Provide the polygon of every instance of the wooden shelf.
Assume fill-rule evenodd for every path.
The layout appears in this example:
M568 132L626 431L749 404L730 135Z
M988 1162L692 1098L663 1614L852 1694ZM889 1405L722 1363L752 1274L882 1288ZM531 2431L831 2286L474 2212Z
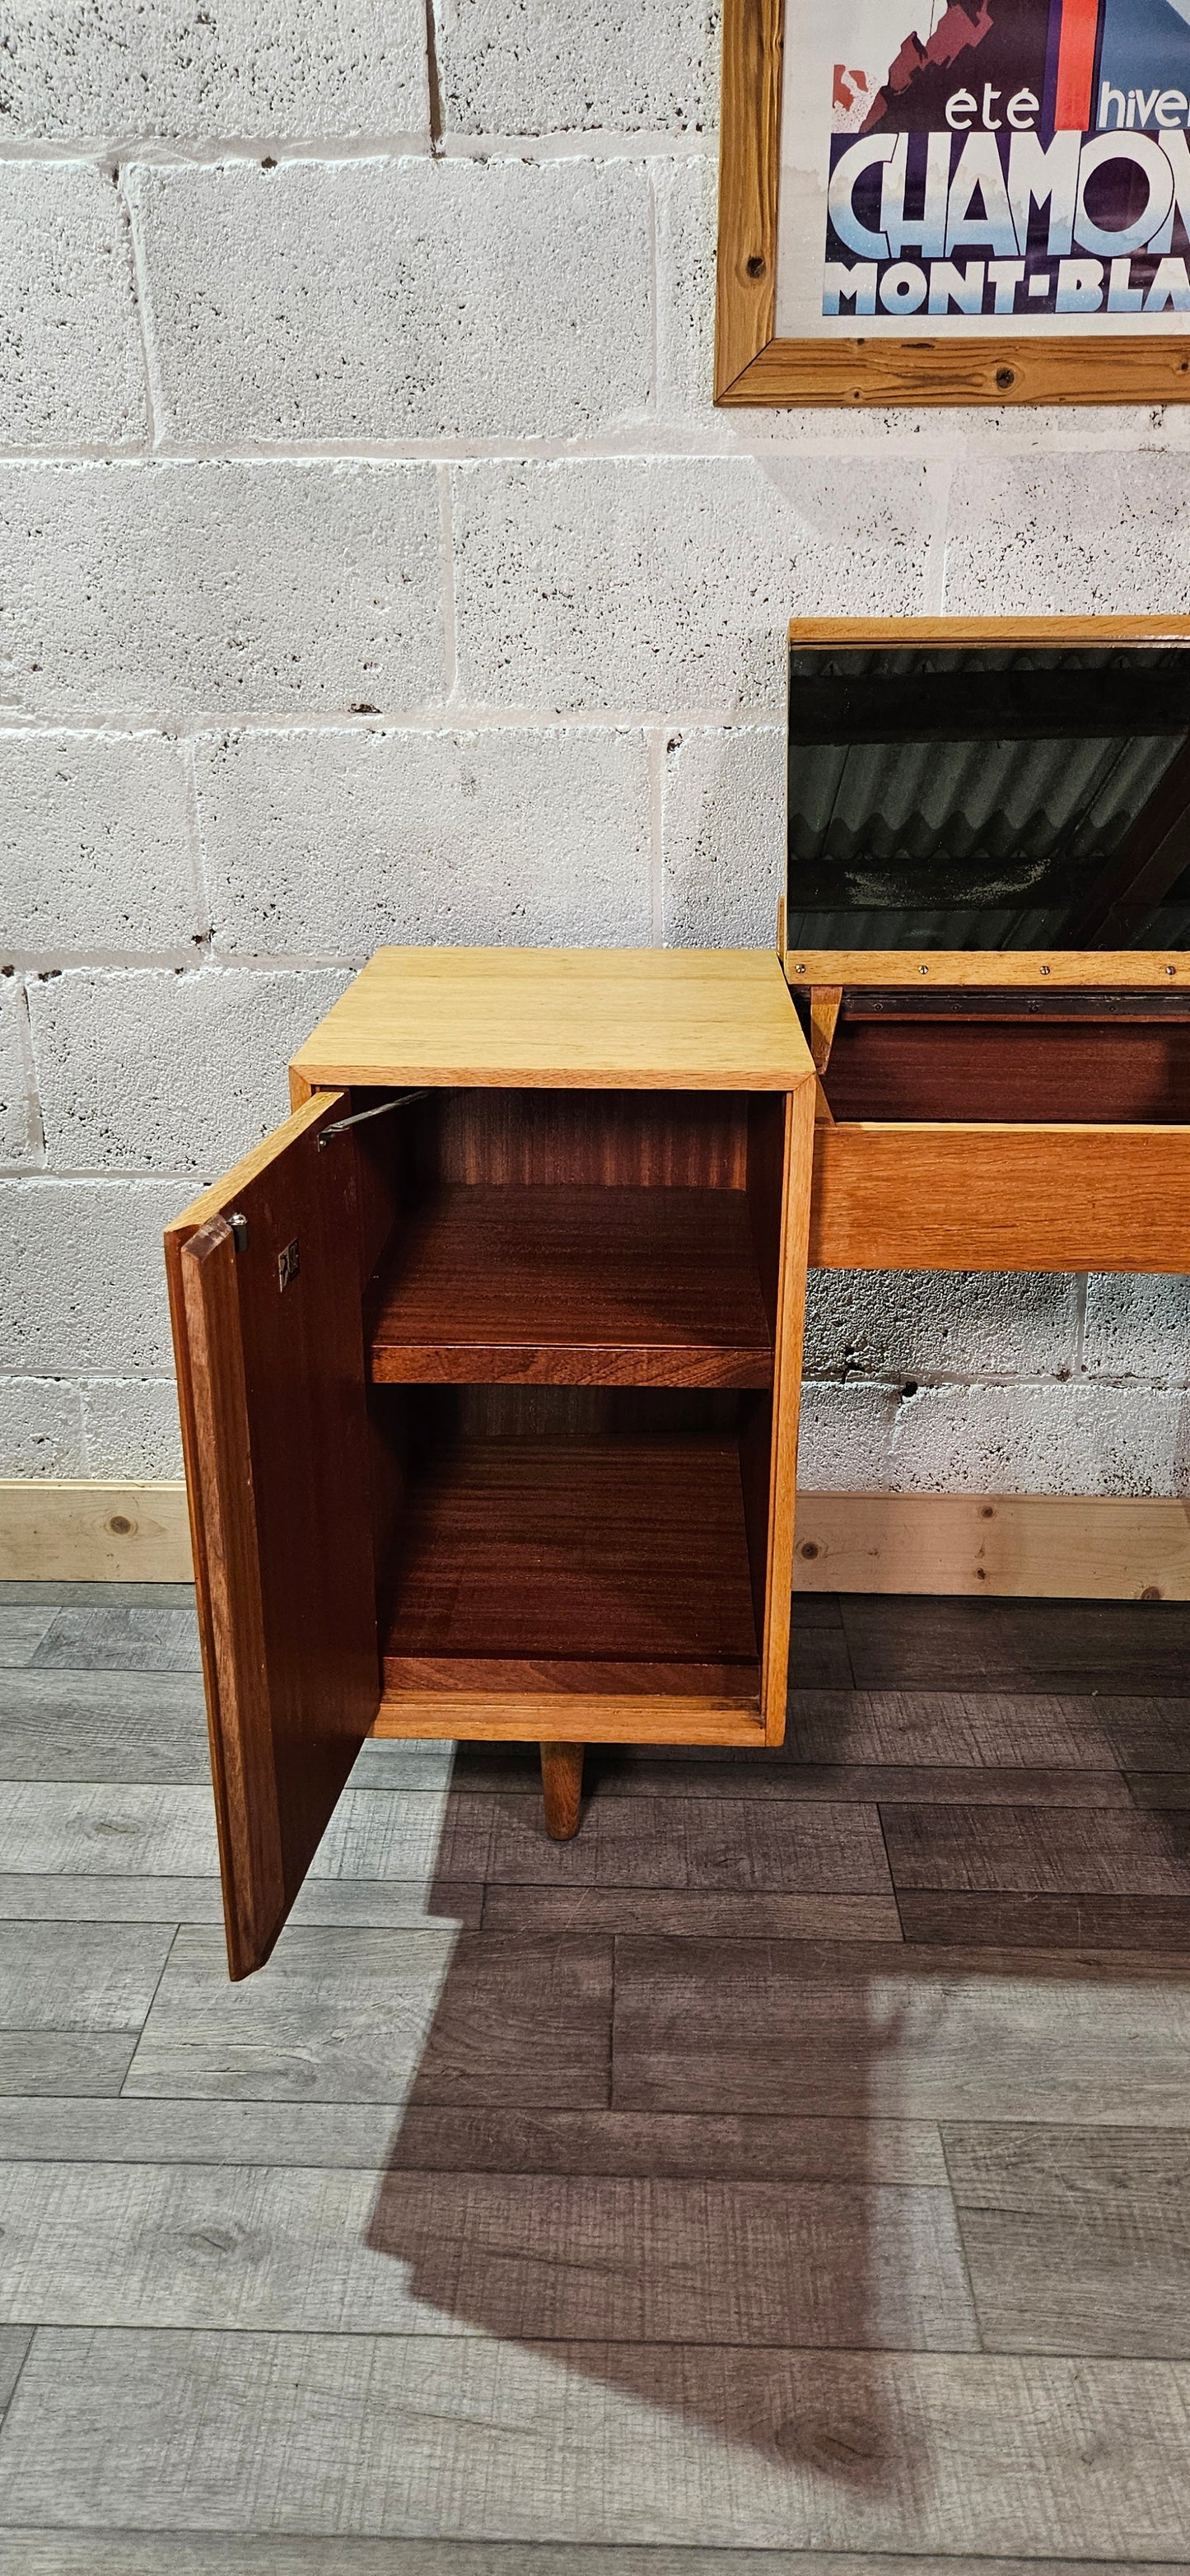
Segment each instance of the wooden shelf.
M373 1383L489 1383L766 1387L773 1381L772 1339L762 1293L744 1190L559 1185L448 1185L406 1222L378 1284L370 1310L370 1366Z
M730 1437L625 1435L580 1442L553 1438L463 1440L444 1452L410 1485L402 1523L385 1638L385 1690L514 1690L724 1692L740 1700L756 1690L756 1640L738 1442Z

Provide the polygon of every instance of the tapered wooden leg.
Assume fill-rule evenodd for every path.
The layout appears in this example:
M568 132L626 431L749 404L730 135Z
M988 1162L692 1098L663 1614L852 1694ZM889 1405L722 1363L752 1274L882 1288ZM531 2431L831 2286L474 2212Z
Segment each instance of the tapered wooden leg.
M552 1839L570 1839L577 1833L580 1819L584 1748L579 1742L543 1742L540 1747L546 1831Z

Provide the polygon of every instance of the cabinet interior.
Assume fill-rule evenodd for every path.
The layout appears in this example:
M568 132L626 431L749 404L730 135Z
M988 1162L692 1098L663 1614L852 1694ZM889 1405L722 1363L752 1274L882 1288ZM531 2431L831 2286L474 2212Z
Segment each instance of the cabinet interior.
M428 1093L366 1128L364 1326L371 1394L374 1520L385 1691L706 1693L756 1705L764 1608L785 1096L698 1092L453 1090Z
M1164 1124L1190 1121L1190 996L1114 993L936 993L928 995L892 991L844 993L824 1078L827 1100L835 1120Z

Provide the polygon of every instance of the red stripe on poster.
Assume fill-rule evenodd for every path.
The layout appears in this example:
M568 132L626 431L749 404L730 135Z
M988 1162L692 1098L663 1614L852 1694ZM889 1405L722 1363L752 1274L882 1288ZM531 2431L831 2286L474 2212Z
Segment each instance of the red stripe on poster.
M1092 87L1099 15L1099 0L1062 0L1054 120L1055 130L1087 131L1092 121Z

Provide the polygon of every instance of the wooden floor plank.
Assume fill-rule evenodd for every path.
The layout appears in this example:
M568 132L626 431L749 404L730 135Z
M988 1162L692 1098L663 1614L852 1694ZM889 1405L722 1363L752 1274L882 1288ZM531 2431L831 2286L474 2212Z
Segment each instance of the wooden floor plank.
M284 1932L265 1973L230 1987L219 1935L196 1926L180 1930L126 2082L129 2094L287 2100L405 2100L412 2089L426 2102L599 2107L607 2101L612 1946L606 1938L457 1935L444 1926L412 1931L315 1930L291 1925Z
M1089 1695L949 1689L836 1691L804 1689L790 1693L784 1753L788 1762L989 1768L1034 1767L1115 1772L1118 1762L1103 1707Z
M126 2076L135 2046L135 2036L75 2031L0 2030L0 2097L116 2096Z
M622 1745L588 1747L583 1788L588 1801L657 1799L745 1799L752 1803L968 1803L1130 1807L1133 1802L1123 1775L1109 1762L1088 1768L1026 1766L814 1763L797 1760L788 1747L693 1748ZM458 1746L450 1786L455 1797L492 1794L536 1799L541 1788L535 1747L477 1743ZM355 1787L366 1785L362 1759L352 1776Z
M975 1892L1190 1897L1190 1820L1176 1814L1143 1814L1135 1811L1043 1810L1028 1807L890 1806L883 1814L884 1833L896 1888L960 1889Z
M411 2334L481 2331L519 2344L572 2340L722 2346L975 2351L979 2344L950 2194L943 2188L579 2176L234 2168L217 2165L53 2164L42 2161L0 2168L0 2317L7 2322L229 2330Z
M484 2338L329 2337L43 2329L35 2337L0 2445L0 2522L34 2524L393 2534L626 2542L657 2536L704 2545L1034 2555L1179 2559L1190 2520L1189 2374L1177 2363L1034 2360L979 2355L692 2352L658 2346L555 2346L546 2354Z
M27 1666L52 1623L53 1612L31 1606L7 1605L0 1596L0 1667L9 1668Z
M107 2533L25 2529L0 2534L0 2576L1145 2576L1157 2561L975 2558L912 2557L911 2565L899 2554L653 2545L550 2544L335 2536L180 2531Z
M0 1877L0 1919L222 1924L224 1914L218 1877L54 1876L25 1875L18 1872ZM431 1891L424 1879L309 1878L296 1899L291 1920L298 1924L366 1928L416 1928L430 1921L445 1920L479 1926L484 1892L480 1883L449 1881L435 1875Z
M567 1891L599 1886L726 1892L755 1889L807 1893L879 1894L890 1891L888 1867L877 1810L848 1804L766 1805L746 1799L686 1800L679 1798L593 1799L587 1807L582 1831L572 1843L554 1843L547 1837L539 1801L517 1797L490 1800L490 1837L483 1874L492 1885L564 1886ZM447 1874L464 1875L452 1842L442 1858ZM475 1816L484 1803L474 1798L458 1801L458 1818Z
M350 2167L382 2172L604 2175L719 2181L949 2186L937 2125L925 2122L731 2117L510 2109L483 2110L398 2104L288 2103L282 2122L273 2103L244 2101L160 2100L127 2096L117 2099L10 2100L3 2111L7 2153L23 2161Z
M1089 2123L1190 2124L1190 1974L1155 1974L1148 1963L1049 1962L1042 1956L776 1942L724 1942L624 1938L617 1944L613 2106L620 2108L939 2118L1080 2120Z
M197 1618L192 1601L184 1605L117 1604L59 1608L33 1658L37 1666L80 1670L201 1672Z
M1190 1951L1190 1897L1083 1894L1009 1894L901 1890L897 1901L907 1943L956 1948L985 1947L994 1950L1181 1954Z
M131 1673L67 1671L31 1665L3 1675L3 1725L0 1729L0 1775L4 1780L208 1784L210 1776L206 1721L201 1679L188 1673Z
M953 2127L946 2131L946 2149L984 2342L993 2351L1185 2358L1190 2352L1190 2133L1037 2127Z
M894 1895L805 1895L754 1890L726 1894L623 1888L605 1889L496 1885L485 1891L482 1920L485 1931L579 1931L630 1934L666 1933L727 1940L768 1936L787 1939L900 1940L902 1927ZM436 1886L433 1898L437 1909L441 1899Z
M97 1926L56 1923L22 1924L0 1923L0 2028L111 2033L140 2031L170 1950L173 1935L170 1926L145 1925Z
M1031 1693L1176 1693L1183 1689L1190 1660L1190 1603L982 1599L957 1596L842 1595L841 1610L857 1685L862 1689L1021 1691Z

